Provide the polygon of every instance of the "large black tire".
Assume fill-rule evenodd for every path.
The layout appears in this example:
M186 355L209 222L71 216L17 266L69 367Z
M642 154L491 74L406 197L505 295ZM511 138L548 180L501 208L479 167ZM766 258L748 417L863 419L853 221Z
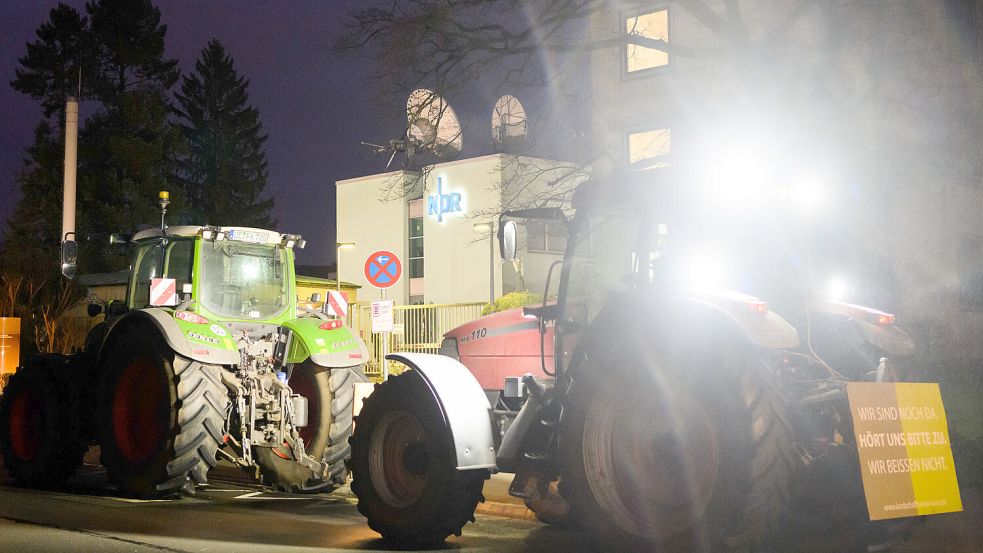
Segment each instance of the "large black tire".
M440 408L423 378L414 371L407 371L378 386L365 401L357 421L352 439L352 490L358 498L358 509L368 520L369 526L391 543L404 547L430 547L441 543L452 534L459 536L464 525L473 519L477 503L484 500L481 493L484 482L489 476L487 469L457 471L452 438Z
M22 484L35 487L58 487L75 474L83 459L85 445L79 436L77 424L77 387L71 382L59 381L57 371L62 356L53 356L49 358L37 358L29 362L12 376L0 399L0 453L10 474Z
M350 452L349 439L352 433L352 418L355 382L368 382L360 367L325 368L308 361L295 369L291 376L289 384L294 392L308 399L308 424L299 430L308 455L329 465L329 476L325 479L295 461L289 448L254 447L253 454L260 469L263 482L279 490L297 493L328 492L345 483L348 472L345 464Z
M732 348L722 348L708 354L709 348L681 353L650 352L616 356L608 362L576 371L561 427L562 493L573 513L598 547L613 551L725 552L749 550L765 540L786 507L793 460L791 434L778 393L767 381L766 367Z
M144 497L167 496L182 491L193 491L194 485L207 482L207 471L216 464L216 453L224 440L228 393L221 380L221 367L190 360L174 353L154 330L134 328L115 341L102 367L98 408L99 438L102 464L106 467L110 482L123 493Z

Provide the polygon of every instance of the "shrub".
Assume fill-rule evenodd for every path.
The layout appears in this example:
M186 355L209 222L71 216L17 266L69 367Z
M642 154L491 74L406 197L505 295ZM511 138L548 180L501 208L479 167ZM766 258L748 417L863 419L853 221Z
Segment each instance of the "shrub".
M542 302L542 295L526 291L517 291L503 295L495 300L494 304L488 303L482 308L481 315L486 315L497 312L512 309Z

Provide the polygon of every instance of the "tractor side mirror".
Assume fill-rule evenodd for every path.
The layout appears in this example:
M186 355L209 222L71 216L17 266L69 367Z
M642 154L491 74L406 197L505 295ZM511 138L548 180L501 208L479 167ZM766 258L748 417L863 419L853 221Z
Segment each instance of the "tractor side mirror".
M62 244L62 258L61 271L64 276L69 279L74 279L77 273L78 245L76 241L72 240L65 240Z
M517 226L514 221L510 220L499 225L498 237L501 257L506 261L512 262L516 260L517 254L516 238L517 234Z
M316 292L312 294L310 298L310 302L314 303L318 303L321 302L322 298L320 292Z

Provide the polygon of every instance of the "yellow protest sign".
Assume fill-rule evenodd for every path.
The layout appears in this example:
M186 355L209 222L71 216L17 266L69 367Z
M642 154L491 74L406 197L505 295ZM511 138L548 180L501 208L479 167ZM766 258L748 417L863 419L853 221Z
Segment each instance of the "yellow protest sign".
M961 511L962 505L950 443L946 418L938 384L904 383L873 383L859 382L847 384L848 399L853 420L862 477L870 520L876 520Z

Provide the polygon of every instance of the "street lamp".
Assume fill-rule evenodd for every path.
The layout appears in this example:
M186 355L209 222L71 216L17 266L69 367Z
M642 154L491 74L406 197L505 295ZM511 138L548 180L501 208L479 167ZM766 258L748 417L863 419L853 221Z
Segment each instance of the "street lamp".
M484 222L473 224L473 231L481 233L488 232L489 240L489 303L494 305L495 297L495 288L494 267L495 263L494 242L494 222Z
M340 261L340 254L342 249L350 249L355 247L355 242L336 242L336 277L337 291L341 293L341 284Z

